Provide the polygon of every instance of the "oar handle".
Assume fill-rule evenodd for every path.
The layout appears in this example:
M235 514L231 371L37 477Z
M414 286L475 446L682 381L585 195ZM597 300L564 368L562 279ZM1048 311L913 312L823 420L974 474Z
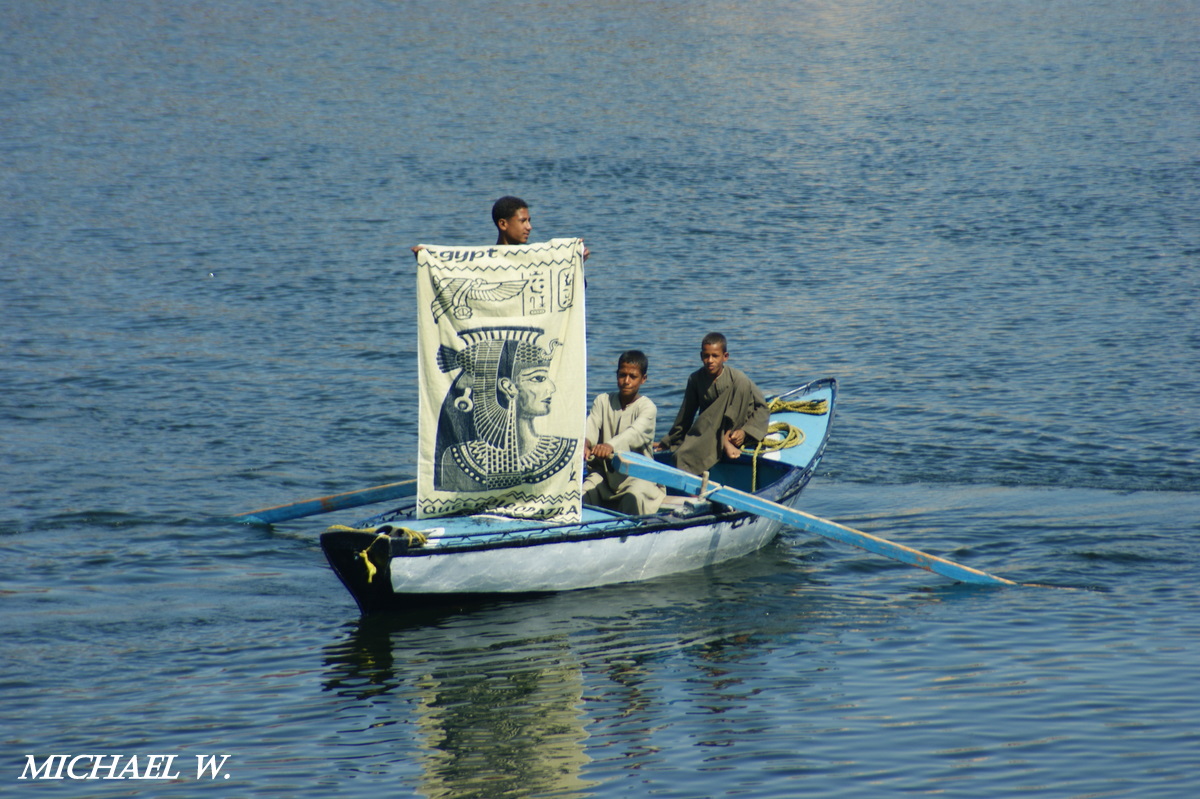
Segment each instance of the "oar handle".
M413 479L322 497L301 500L248 512L229 517L229 521L251 524L267 524L340 510L378 502L410 496L415 493L417 480Z

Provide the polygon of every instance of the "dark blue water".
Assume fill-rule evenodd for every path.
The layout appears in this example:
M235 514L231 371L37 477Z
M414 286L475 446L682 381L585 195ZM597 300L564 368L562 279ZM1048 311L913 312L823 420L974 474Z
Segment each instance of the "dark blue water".
M0 5L0 795L22 796L829 797L910 795L1190 797L1200 786L1200 709L1192 678L1200 655L1200 269L1200 26L1194 4L1163 2L576 2L106 3ZM220 523L221 514L412 477L416 450L411 244L491 242L490 202L509 192L532 202L535 237L583 236L588 244L589 393L609 389L615 353L637 346L651 355L649 393L669 419L704 332L724 330L736 364L770 392L830 374L841 380L840 408L825 462L807 491L809 511L1015 580L1068 587L980 590L793 532L759 554L700 574L525 601L364 620L319 553L318 532L364 515L356 510L262 529ZM28 755L175 755L175 781L21 781ZM196 778L196 757L229 754L221 779Z

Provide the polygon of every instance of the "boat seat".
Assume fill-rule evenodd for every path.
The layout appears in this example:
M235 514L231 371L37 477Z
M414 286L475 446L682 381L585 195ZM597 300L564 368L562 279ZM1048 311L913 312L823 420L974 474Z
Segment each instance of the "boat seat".
M600 506L583 503L582 521L587 523L609 519L637 518L623 513L619 511Z
M659 513L668 514L682 518L688 518L713 512L713 502L694 496L686 496L668 495L661 504Z

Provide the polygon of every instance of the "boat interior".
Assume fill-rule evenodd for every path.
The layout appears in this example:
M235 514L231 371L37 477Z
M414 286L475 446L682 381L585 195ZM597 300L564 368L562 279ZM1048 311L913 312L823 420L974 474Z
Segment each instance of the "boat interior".
M757 465L753 456L743 455L736 461L723 461L713 466L709 473L709 480L731 488L753 493L779 480L791 467L780 462L763 458L757 459ZM673 455L669 453L657 453L654 460L673 466ZM668 488L668 496L684 496L683 492Z
M744 455L736 461L724 461L715 465L709 472L709 479L714 483L747 492L760 490L780 479L790 469L788 465L776 461L759 458L756 465L753 457ZM711 513L714 507L708 500L668 487L666 497L658 513L686 517ZM584 521L605 518L623 518L625 514L598 506L584 505ZM672 453L657 453L654 460L673 466Z

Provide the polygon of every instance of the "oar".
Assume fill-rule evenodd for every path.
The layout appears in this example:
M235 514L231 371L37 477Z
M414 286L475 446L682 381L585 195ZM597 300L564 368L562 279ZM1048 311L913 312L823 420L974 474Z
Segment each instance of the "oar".
M416 492L416 479L367 488L323 497L301 500L286 504L256 510L230 517L230 521L252 524L267 524L340 510L388 500L411 496Z
M848 544L967 583L994 585L1018 585L1012 581L969 567L827 520L805 513L742 491L717 484L635 453L624 452L613 454L613 465L619 472L694 494L702 493L705 497L737 509L782 522L795 528Z

